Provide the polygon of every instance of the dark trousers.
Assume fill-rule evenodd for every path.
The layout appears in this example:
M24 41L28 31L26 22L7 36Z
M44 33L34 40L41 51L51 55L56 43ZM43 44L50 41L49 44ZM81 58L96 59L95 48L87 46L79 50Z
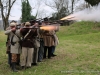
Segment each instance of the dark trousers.
M44 54L43 58L46 58L47 51L48 49L48 58L51 58L52 47L44 46Z
M38 53L38 61L42 61L43 60L44 48L44 43L41 39L40 41L40 45Z
M52 46L52 54L54 54L56 46Z
M17 54L17 65L20 65L20 54Z
M12 57L10 52L9 54L8 52L8 63L11 67L11 57Z
M39 48L34 48L33 57L33 63L37 63L38 57L38 52Z

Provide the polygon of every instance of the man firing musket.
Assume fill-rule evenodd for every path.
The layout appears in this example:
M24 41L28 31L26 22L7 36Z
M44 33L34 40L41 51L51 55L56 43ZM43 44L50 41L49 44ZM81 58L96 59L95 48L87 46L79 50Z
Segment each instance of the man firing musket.
M33 40L34 36L37 36L37 30L35 27L34 29L32 28L30 23L28 22L26 22L24 27L20 29L20 31L22 35L23 39L22 46L22 52L21 63L22 69L29 68L31 67L32 60L33 54L33 50L34 44L32 40Z
M20 39L20 30L17 30L16 27L16 23L12 23L14 22L10 23L9 30L8 28L5 32L6 35L9 35L10 46L11 60L11 67L14 72L15 72L19 71L16 69L16 64L18 60L17 54L18 56L21 52L21 47L19 43Z

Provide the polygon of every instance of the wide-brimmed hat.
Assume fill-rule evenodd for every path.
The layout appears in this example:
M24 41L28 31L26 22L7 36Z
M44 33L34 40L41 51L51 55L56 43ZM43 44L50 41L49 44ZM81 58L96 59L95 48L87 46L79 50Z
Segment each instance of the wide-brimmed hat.
M31 25L30 22L26 22L25 25L25 26L28 25L30 26Z
M12 22L14 23L10 23L10 26L16 26L16 23Z
M44 18L44 22L48 22L50 20L47 18L48 17Z

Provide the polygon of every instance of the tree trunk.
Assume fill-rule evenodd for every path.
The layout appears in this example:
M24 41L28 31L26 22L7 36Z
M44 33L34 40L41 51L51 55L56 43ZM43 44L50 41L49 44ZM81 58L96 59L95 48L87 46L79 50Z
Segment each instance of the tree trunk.
M2 16L3 28L5 31L6 29L9 25L8 21L8 17L4 18L6 17Z
M3 26L5 31L8 26L9 26L8 19L4 19L3 22Z
M72 8L71 13L73 13L74 8L74 4L75 0L72 0Z
M1 14L3 23L3 27L5 31L6 29L9 25L7 24L9 24L8 21L11 9L16 0L10 1L12 0L7 0L6 4L7 3L9 4L5 6L3 2L1 1L3 0L0 0L0 4ZM6 10L6 16L4 12L4 11ZM4 8L5 7L7 8Z

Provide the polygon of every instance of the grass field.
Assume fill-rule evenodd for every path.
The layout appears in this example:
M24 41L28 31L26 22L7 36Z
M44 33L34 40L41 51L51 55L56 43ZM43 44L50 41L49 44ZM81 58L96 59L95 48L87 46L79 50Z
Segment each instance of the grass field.
M5 36L3 31L0 31L0 75L100 75L100 23L84 22L78 22L80 23L75 23L72 25L68 26L64 26L60 27L60 30L57 34L59 38L59 44L56 48L56 50L55 54L57 54L57 56L52 58L53 59L46 59L42 62L37 64L40 64L37 66L33 66L32 68L25 70L20 70L20 71L16 73L12 72L7 63L7 58L5 42L6 42L6 36Z

